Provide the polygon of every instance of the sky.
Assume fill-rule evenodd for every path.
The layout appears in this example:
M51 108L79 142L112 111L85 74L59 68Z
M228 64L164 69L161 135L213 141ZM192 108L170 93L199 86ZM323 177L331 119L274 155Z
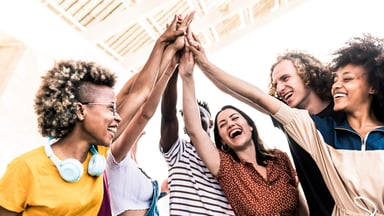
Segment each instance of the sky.
M325 62L331 58L330 54L350 38L365 33L370 33L377 36L384 37L384 30L383 26L384 14L382 10L384 2L380 0L310 0L297 8L246 35L240 40L232 43L218 52L209 54L208 58L215 64L226 71L243 79L267 91L269 71L277 55L287 50L305 50ZM41 47L43 43L36 37L34 41L17 28L20 24L18 19L6 19L7 11L1 11L4 7L0 5L0 32L9 32L24 40L34 50L29 50L23 54L23 64L18 66L13 76L0 96L0 113L2 137L0 156L0 177L5 170L7 164L14 157L28 150L44 144L37 133L35 115L32 108L33 98L40 77L30 71L44 68L51 63L47 58L59 56L46 51L48 47ZM232 104L243 110L253 118L258 128L261 137L268 146L288 151L287 144L283 134L277 129L273 128L269 117L259 113L246 105L221 92L196 69L195 73L197 89L197 98L208 102L213 117L223 105ZM160 110L158 110L145 129L146 133L140 140L138 150L138 160L143 169L154 179L161 181L167 177L167 168L158 148L160 133ZM185 138L181 128L179 134ZM180 117L180 127L184 127ZM28 11L19 11L20 15ZM10 17L17 13L8 13ZM181 108L180 102L177 109ZM49 41L45 42L49 47Z

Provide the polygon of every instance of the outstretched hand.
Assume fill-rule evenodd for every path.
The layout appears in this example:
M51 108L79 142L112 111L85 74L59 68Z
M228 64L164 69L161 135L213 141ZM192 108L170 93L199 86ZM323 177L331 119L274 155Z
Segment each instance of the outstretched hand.
M201 45L201 43L197 36L191 31L189 29L187 32L187 42L189 50L193 53L196 64L200 67L204 64L208 62L207 56L206 55L205 50Z
M185 46L183 50L182 51L179 64L179 73L181 77L187 77L192 76L193 72L194 64L195 64L194 57L192 53L189 48L189 46ZM186 40L185 43L187 43Z
M190 23L191 23L194 16L195 12L191 12L183 19L181 15L178 16L178 21L176 27L178 32L182 32L182 34L178 35L171 45L170 46L175 50L177 51L182 49L185 45L185 37L183 37L187 34L187 30L189 27Z
M184 31L177 28L182 22L182 17L179 15L175 15L170 25L167 24L165 32L159 37L159 41L160 43L164 43L167 45L175 41L177 37L184 35Z

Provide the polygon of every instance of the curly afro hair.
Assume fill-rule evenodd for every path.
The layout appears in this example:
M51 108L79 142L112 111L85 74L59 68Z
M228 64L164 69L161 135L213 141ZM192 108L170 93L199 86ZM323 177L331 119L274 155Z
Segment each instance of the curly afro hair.
M333 54L334 57L331 63L330 67L332 71L336 71L340 68L344 67L350 64L357 66L362 66L366 71L368 79L368 84L373 87L375 91L372 102L372 108L375 115L380 121L384 122L384 51L384 39L376 37L369 34L364 34L360 37L354 37L349 40L345 43L345 46L335 51Z
M61 138L67 135L73 128L77 119L76 112L76 104L82 100L80 90L82 85L85 84L103 85L113 88L116 82L116 75L105 68L93 62L69 60L65 60L54 63L56 64L42 77L41 84L35 96L34 103L34 108L37 115L38 128L43 137L48 137Z
M333 83L333 76L326 66L323 65L322 62L313 56L303 51L295 50L287 51L277 57L277 61L273 64L271 68L270 73L269 94L273 96L278 98L276 87L273 83L272 75L273 71L277 64L284 60L291 61L296 69L298 74L301 78L306 86L310 88L324 101L328 101L332 100L331 92L331 88Z

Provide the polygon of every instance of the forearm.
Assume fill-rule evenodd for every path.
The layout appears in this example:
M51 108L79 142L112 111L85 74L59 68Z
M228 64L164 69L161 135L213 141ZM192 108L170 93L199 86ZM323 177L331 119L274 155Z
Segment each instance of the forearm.
M153 116L156 110L162 96L166 88L168 82L172 76L174 72L174 70L170 68L164 73L163 73L159 80L156 84L148 98L141 109L141 114L144 118L149 119Z
M132 84L130 86L126 85L122 92L121 90L117 96L118 112L122 119L117 132L115 139L116 139L121 135L122 131L129 123L140 108L146 100L152 89L157 78L160 63L164 49L162 43L157 42L155 45L147 62L143 68L138 74L134 76L134 81L127 81Z
M248 104L263 113L272 114L277 112L280 106L280 101L267 94L257 87L224 71L210 62L208 62L199 65L201 70L219 89L228 94L238 99L243 102Z
M161 76L161 75L167 71L172 70L174 70L176 66L176 63L173 63L172 60L174 57L177 51L170 45L171 46L167 46L164 51L163 56L162 56L159 70L160 72L158 78L159 80Z
M169 150L178 138L179 132L179 124L177 116L177 96L178 98L177 90L178 72L178 68L176 67L174 72L168 83L166 88L162 97L161 106L161 129L160 144L164 152L168 152Z
M199 132L203 130L201 126L201 121L199 113L199 109L197 104L197 100L195 94L195 90L194 79L191 77L184 77L182 80L182 96L183 100L182 104L183 108L183 113L184 123L186 128L188 132L188 134L191 139L195 137Z
M211 82L215 84L220 90L229 95L230 95L240 101L252 107L265 114L269 114L269 112L268 112L260 106L254 103L248 98L244 96L237 93L226 86L219 81L214 78L211 74L206 74L207 78L211 80Z
M217 148L213 144L209 136L206 131L202 128L200 116L200 112L198 106L195 94L195 87L194 80L192 76L188 77L183 77L183 100L184 120L185 126L192 143L196 149L198 154L207 167L213 175L217 175L219 169L220 161L219 154Z
M159 68L165 48L165 44L157 40L152 50L148 59L139 74L135 82L131 91L131 92L134 91L139 92L144 95L148 95L148 94L152 89L155 83L155 82L158 78Z
M174 70L170 70L164 73L151 92L146 101L140 109L138 113L136 113L131 122L129 122L123 133L120 138L122 138L116 142L112 148L112 152L116 161L121 161L128 153L131 149L134 144L140 136L143 130L156 111L158 105L161 97L166 87L167 83L172 75Z

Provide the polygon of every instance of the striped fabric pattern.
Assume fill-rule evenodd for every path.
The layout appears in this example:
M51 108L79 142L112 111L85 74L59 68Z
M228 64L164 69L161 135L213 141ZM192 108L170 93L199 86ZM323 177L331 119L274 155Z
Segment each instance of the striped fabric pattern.
M196 151L192 144L180 138L172 147L169 151L163 154L169 168L168 173L168 177L170 192L170 215L194 215L213 215L217 216L224 215L234 215L233 211L223 193L219 184L198 156Z

